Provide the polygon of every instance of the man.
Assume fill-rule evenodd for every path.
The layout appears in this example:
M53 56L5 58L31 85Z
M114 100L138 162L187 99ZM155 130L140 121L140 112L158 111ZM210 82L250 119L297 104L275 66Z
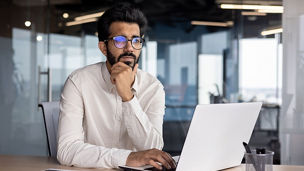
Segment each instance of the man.
M99 41L98 46L101 51L107 58L106 63L99 63L82 68L73 72L68 78L66 82L61 96L59 125L58 130L58 142L57 159L62 164L71 166L116 168L120 165L139 166L149 164L159 169L163 166L168 169L176 167L170 155L160 150L163 148L162 127L165 105L165 97L163 87L159 81L147 73L138 69L138 61L143 42L143 36L147 23L146 19L142 12L128 4L119 4L106 11L98 22L98 33Z

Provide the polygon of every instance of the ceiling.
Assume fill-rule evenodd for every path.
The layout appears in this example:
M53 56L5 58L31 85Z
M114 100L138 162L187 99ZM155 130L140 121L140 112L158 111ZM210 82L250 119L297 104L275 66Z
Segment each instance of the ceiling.
M216 3L223 4L223 3L230 4L248 4L263 5L282 5L282 0L215 0L218 2Z
M151 0L129 0L127 1L133 3L137 6L145 13L151 25L152 23L158 22L162 22L167 24L171 24L175 22L183 22L193 20L201 20L218 21L222 21L231 20L231 11L223 10L219 9L218 6L214 0L167 0L163 1ZM94 12L99 10L103 10L111 6L118 1L116 0L82 0L80 3L79 0L75 0L75 3L59 4L55 5L57 9L63 12L69 12L73 15L81 13L85 13Z
M157 23L161 23L170 26L175 27L177 23L189 23L194 20L223 22L239 20L240 13L239 10L234 10L220 9L218 5L223 3L248 4L273 5L282 5L282 0L161 0L124 0L124 2L131 2L140 8L146 15L149 21L149 25L153 27ZM51 32L64 33L67 29L74 34L77 29L75 28L71 28L63 27L64 23L71 20L75 17L99 11L103 11L120 1L118 0L13 0L10 2L17 6L27 8L45 8L49 5L51 8ZM246 17L242 18L242 22L244 22L244 28L248 27L248 33L254 32L259 27L268 27L274 25L281 25L281 14L267 14L267 16L259 17ZM70 19L64 19L61 15L65 12L70 13ZM84 27L88 27L89 24L84 24Z
M218 5L224 3L247 4L274 5L282 5L282 0L166 0L162 1L156 0L126 0L129 2L136 4L146 15L151 25L161 22L166 24L171 25L177 22L186 22L194 20L211 21L223 22L228 21L232 21L235 19L236 11L232 10L220 9ZM70 3L62 4L63 3L57 4L54 3L57 9L62 12L69 12L73 15L79 15L97 11L104 10L111 6L115 3L120 2L117 0L64 0ZM264 18L275 18L274 15L281 15L279 14L270 14ZM57 0L50 0L53 1L59 1Z

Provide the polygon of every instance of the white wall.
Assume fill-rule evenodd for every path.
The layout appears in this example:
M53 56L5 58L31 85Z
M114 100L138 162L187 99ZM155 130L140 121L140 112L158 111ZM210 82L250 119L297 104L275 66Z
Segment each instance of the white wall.
M239 43L239 88L243 99L249 100L255 97L257 101L263 101L267 103L274 103L281 104L281 97L279 91L281 91L282 85L281 79L282 75L282 67L281 69L282 61L282 49L281 44L278 44L279 36L276 38L249 38L241 39Z
M141 59L140 59L142 63L142 70L147 72L156 77L157 75L157 61L158 63L157 56L157 42L155 41L147 41L146 43L146 47L143 47L141 54Z
M304 141L304 0L283 0L284 9L283 20L283 78L282 101L280 124L281 157L281 163L284 164L304 165L304 147L303 149Z
M200 54L199 57L199 74L198 72L199 78L199 95L198 100L199 100L198 104L210 104L210 94L208 93L213 93L214 95L222 95L223 75L223 57L221 54L217 55L213 54ZM218 86L220 94L218 94L216 87L216 85Z
M197 43L195 42L188 42L186 43L179 43L171 45L170 44L169 51L169 61L170 71L169 84L174 85L178 85L182 84L181 75L182 75L181 70L182 72L181 68L186 68L188 69L187 74L187 84L190 85L195 85L196 83L196 68L195 63L196 65L197 51Z

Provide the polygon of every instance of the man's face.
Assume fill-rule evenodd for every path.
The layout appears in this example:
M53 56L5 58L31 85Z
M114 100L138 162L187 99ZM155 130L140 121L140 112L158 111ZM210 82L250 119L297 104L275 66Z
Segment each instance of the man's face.
M134 67L136 63L138 63L140 52L141 50L134 49L132 46L131 41L128 41L126 46L123 48L117 48L114 44L114 40L109 39L107 43L107 47L106 51L107 57L107 61L112 65L113 65L118 62L123 62L127 64L131 67L133 68ZM110 33L109 38L111 38L117 36L124 36L129 40L135 37L140 37L140 30L138 24L134 23L118 22L114 22L110 25L109 32Z

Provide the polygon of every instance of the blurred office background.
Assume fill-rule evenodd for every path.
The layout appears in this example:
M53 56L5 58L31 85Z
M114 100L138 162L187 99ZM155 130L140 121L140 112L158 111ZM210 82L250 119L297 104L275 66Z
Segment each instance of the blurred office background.
M253 147L266 147L275 152L275 164L304 164L304 105L304 31L304 1L298 0L171 0L164 1L146 0L129 0L143 10L149 21L149 28L145 37L146 42L141 54L140 68L157 77L164 84L166 95L166 109L163 132L165 144L164 150L174 155L180 153L185 139L195 106L199 104L263 101L263 107L253 133L250 143ZM41 101L58 101L66 78L74 70L83 66L106 60L97 47L96 16L100 16L103 11L118 1L106 0L2 0L0 4L0 126L0 154L47 156L47 145L42 113L38 106ZM84 15L88 18L77 18Z

